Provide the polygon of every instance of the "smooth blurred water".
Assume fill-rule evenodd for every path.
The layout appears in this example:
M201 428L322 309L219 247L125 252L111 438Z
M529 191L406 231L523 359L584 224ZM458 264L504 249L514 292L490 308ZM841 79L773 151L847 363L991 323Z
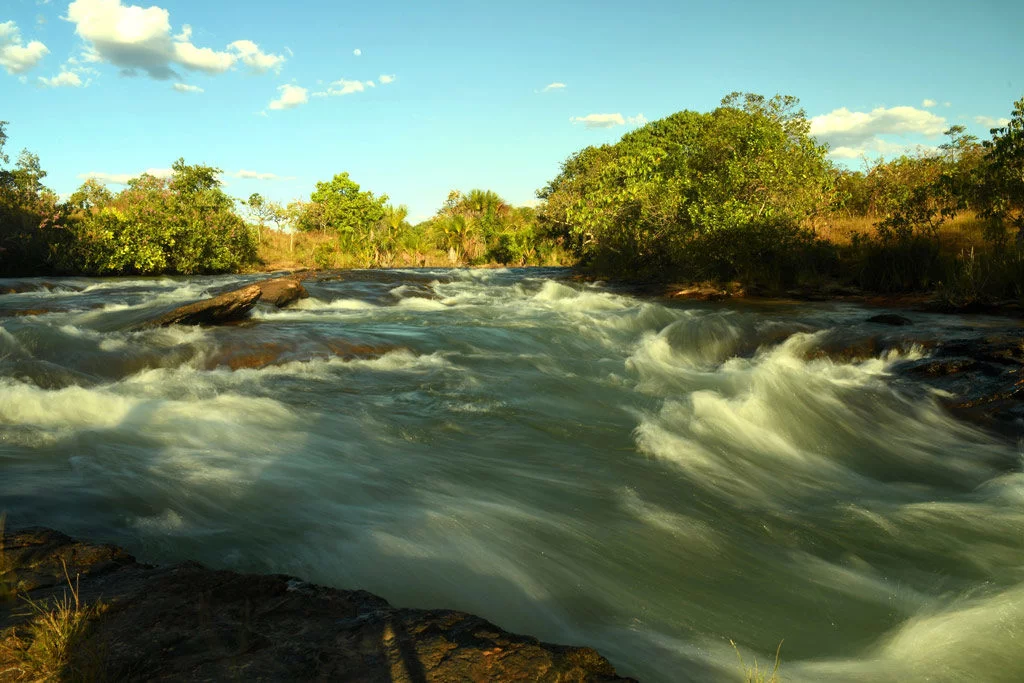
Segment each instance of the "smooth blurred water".
M340 280L307 284L313 297L286 311L260 307L249 324L132 331L156 312L253 279L249 277L37 281L38 291L0 296L0 311L50 309L35 315L0 318L0 506L13 526L46 525L89 538L119 543L147 562L198 560L214 567L295 574L321 584L370 590L401 606L457 608L481 615L505 628L561 643L594 646L623 673L652 681L739 680L735 642L747 663L771 661L781 640L783 678L795 681L1018 681L1024 677L1024 488L1020 448L952 419L939 405L935 391L893 373L895 363L927 354L927 339L961 337L1009 323L997 319L919 315L897 351L859 362L835 362L817 352L827 340L898 333L864 322L873 312L848 304L697 304L647 300L569 281L564 270L351 271Z

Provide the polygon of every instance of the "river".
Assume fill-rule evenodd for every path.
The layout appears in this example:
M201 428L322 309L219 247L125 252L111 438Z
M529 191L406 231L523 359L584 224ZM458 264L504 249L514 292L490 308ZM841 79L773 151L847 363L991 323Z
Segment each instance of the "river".
M740 680L737 648L747 665L772 663L779 643L785 681L1016 681L1024 679L1024 481L1020 446L950 417L936 389L895 372L899 364L927 355L927 346L910 343L872 358L846 362L817 352L827 339L873 335L872 311L850 303L693 303L638 297L597 284L575 283L563 269L353 271L336 280L306 283L312 296L285 310L259 308L250 322L222 327L138 329L138 323L171 306L249 281L255 276L37 281L37 291L0 296L0 313L36 308L37 314L0 318L0 505L11 526L46 525L76 536L120 544L146 562L200 561L216 568L293 574L324 585L369 590L400 606L461 609L546 641L595 647L623 673L645 681ZM995 317L914 314L913 333L951 339L1010 324Z

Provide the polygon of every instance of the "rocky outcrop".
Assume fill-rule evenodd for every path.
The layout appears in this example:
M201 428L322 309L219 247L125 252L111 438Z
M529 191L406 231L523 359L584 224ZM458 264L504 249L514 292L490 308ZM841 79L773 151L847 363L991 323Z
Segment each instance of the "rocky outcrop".
M262 281L257 283L261 291L261 301L282 308L300 299L308 298L309 294L297 276L287 276Z
M1014 438L1024 437L1024 336L1018 333L989 336L980 338L955 340L937 344L927 359L903 363L899 370L945 391L949 395L942 399L947 408L955 415L992 431Z
M325 588L282 575L249 575L211 570L191 562L162 568L141 564L119 547L78 542L56 531L36 528L6 535L0 549L0 589L7 586L39 603L66 590L65 566L72 581L78 576L81 605L103 605L89 612L88 623L74 639L61 679L98 669L109 680L197 681L202 680L517 681L622 681L608 661L592 649L548 644L527 636L511 634L478 617L457 611L395 608L372 593ZM17 654L31 647L23 601L4 600L0 590L0 680L20 680L27 673Z
M245 317L261 298L262 291L259 285L255 284L227 292L215 297L179 307L148 322L147 326L163 327L175 324L192 325L211 325L237 321Z

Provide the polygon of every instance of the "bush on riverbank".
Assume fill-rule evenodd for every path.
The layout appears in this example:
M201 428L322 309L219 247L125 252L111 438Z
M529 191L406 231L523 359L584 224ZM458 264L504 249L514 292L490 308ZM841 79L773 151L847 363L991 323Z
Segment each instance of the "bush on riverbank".
M1024 232L1024 100L1017 102L1009 125L991 130L992 140L981 142L955 125L936 152L879 161L863 173L836 169L826 157L827 149L809 137L809 123L795 98L733 93L712 113L680 112L627 134L617 144L586 148L565 161L560 174L538 193L545 202L539 213L541 227L558 236L586 269L603 276L640 280L739 281L748 287L773 290L837 281L880 292L936 291L952 303L962 304L987 299L1024 298L1024 255L1020 237Z
M94 180L87 181L63 203L40 183L46 174L40 169L38 158L24 151L13 170L0 170L0 276L44 273L102 275L133 274L196 274L234 272L249 266L256 261L256 242L252 230L234 211L234 201L220 189L219 169L200 165L189 165L178 159L168 180L145 174L129 181L127 188L115 195ZM1 153L5 138L0 123L0 163L7 160Z

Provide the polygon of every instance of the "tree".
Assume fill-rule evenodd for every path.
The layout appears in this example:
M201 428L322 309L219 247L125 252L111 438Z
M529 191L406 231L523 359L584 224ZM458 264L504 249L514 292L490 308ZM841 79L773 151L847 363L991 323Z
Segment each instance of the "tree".
M384 218L388 195L375 196L371 191L360 191L360 186L351 179L347 171L334 176L331 181L316 183L316 189L311 196L311 203L318 207L309 216L316 227L336 231L340 235L352 238L368 235L372 228ZM304 227L309 228L311 224L307 223Z
M989 221L988 235L995 244L1005 244L1008 229L1017 229L1017 244L1024 244L1024 97L1016 102L1008 125L991 129L992 140L983 143L988 154L981 195L981 215Z
M67 204L75 210L84 211L97 210L110 204L113 199L113 195L106 186L95 179L89 178L67 199Z
M565 243L594 268L620 274L659 276L686 269L691 276L732 277L745 268L762 266L784 241L807 240L799 228L834 202L836 175L826 157L827 149L809 136L810 124L795 98L781 95L768 99L752 93L731 93L712 113L682 111L627 134L617 144L586 148L563 163L562 172L537 195L547 201L540 214L541 226L551 234L563 236Z

